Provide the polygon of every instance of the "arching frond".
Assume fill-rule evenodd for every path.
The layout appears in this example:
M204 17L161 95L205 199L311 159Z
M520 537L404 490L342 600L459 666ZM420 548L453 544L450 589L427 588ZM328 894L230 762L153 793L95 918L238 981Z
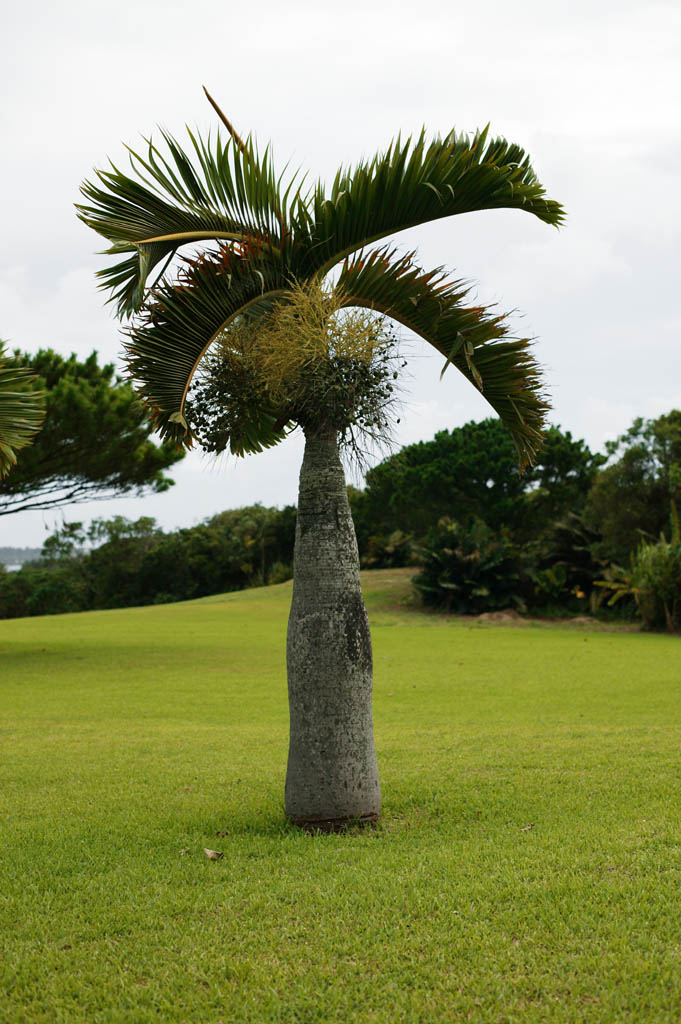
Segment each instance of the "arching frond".
M243 140L213 99L209 98L229 134L227 141L190 132L186 151L165 131L163 152L149 140L144 155L130 151L130 174L113 167L82 187L86 202L78 208L80 218L112 243L108 253L119 260L98 273L121 317L137 313L127 334L128 367L163 434L189 445L193 439L183 413L191 378L213 340L237 317L260 318L295 285L321 281L336 264L346 260L339 283L354 304L389 314L426 339L480 389L511 432L523 460L531 460L538 445L547 404L542 396L538 368L531 354L529 340L511 337L504 317L466 303L466 285L447 281L441 270L428 274L386 249L353 258L353 254L377 240L422 223L477 210L501 208L525 210L550 225L559 226L564 216L562 206L548 198L523 149L503 139L488 139L487 130L470 137L452 132L444 138L396 140L385 153L339 172L328 193L320 184L308 195L295 175L284 180L274 172L268 149L261 158L251 138ZM232 450L252 451L279 441L288 410L266 408L264 402L245 403L236 434L229 429ZM203 255L185 262L178 275L176 263L166 272L179 248L197 242Z
M192 378L201 360L219 333L238 315L255 315L258 309L271 308L272 299L285 292L288 282L279 262L268 258L259 259L256 253L245 257L225 248L219 257L199 260L188 265L178 284L165 283L155 290L153 300L129 330L126 348L128 373L137 383L139 393L149 407L161 434L189 446L193 439L183 416L184 404ZM244 439L244 451L258 450L257 445L266 446L281 439L280 431L267 430L274 425L274 417L254 412L253 435Z
M400 257L388 249L380 249L346 262L339 277L338 287L346 297L346 304L366 306L389 316L421 336L446 358L445 368L450 362L477 387L502 420L514 439L522 464L531 463L539 446L546 413L549 407L542 395L540 370L531 353L529 340L510 337L506 317L490 313L485 307L464 305L469 288L460 281L448 281L441 269L428 273L415 266L411 255Z
M16 451L30 444L34 436L41 426L44 416L44 393L25 389L35 379L35 375L25 368L2 366L4 346L0 342L0 478L5 476L16 463Z
M414 141L397 139L386 152L347 170L340 170L328 195L320 184L315 191L308 253L300 260L305 273L326 273L339 261L358 249L407 228L453 215L479 210L500 208L521 209L556 227L564 218L563 208L556 202L548 200L524 150L502 138L488 140L486 130L472 138L453 132L428 144L423 133Z
M167 149L166 155L149 139L145 156L128 149L133 177L112 165L109 171L96 171L97 182L84 182L81 191L88 202L77 206L79 218L112 243L106 254L123 256L122 260L98 272L101 287L110 291L110 301L116 302L119 315L129 315L141 307L150 274L162 261L171 257L180 246L193 242L223 240L242 242L256 238L281 251L290 240L291 203L300 203L295 174L284 189L272 166L269 149L261 158L253 142L229 139L223 142L218 131L213 141L188 130L192 160L172 136L162 132Z

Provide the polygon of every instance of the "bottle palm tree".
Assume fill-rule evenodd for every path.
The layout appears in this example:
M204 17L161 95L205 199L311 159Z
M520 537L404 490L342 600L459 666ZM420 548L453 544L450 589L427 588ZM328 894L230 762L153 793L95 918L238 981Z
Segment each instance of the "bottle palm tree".
M2 365L5 345L0 341L0 478L5 477L17 460L16 452L31 443L36 432L40 429L44 416L44 393L26 389L35 378L35 375L28 368Z
M201 441L187 396L195 374L216 339L226 357L227 375L221 378L226 419L222 446L241 456L279 443L293 426L302 426L306 441L300 480L294 564L294 585L287 639L290 739L285 798L288 819L305 827L336 828L351 820L376 821L381 803L371 712L372 659L369 629L360 589L357 549L337 439L357 410L337 415L327 377L312 374L312 390L270 388L238 338L245 328L257 339L295 296L320 286L334 270L333 308L369 310L398 322L424 338L481 392L511 432L522 464L531 460L539 444L546 409L539 372L526 339L511 337L505 317L466 302L467 287L440 270L422 271L413 254L401 255L382 240L406 228L473 210L519 208L556 227L564 218L560 204L547 199L523 149L502 139L488 139L487 128L472 138L452 132L443 138L395 140L385 152L350 169L340 169L330 189L275 173L269 149L261 156L252 138L242 140L212 98L208 97L228 132L206 138L190 130L186 150L165 131L163 152L149 139L143 155L130 151L131 174L112 166L82 186L86 202L77 209L82 220L112 243L107 253L120 259L99 271L101 286L108 290L121 318L127 318L127 366L162 435L187 446ZM184 258L179 250L192 243L200 252ZM287 335L291 351L299 344L295 330ZM296 312L288 327L302 324Z

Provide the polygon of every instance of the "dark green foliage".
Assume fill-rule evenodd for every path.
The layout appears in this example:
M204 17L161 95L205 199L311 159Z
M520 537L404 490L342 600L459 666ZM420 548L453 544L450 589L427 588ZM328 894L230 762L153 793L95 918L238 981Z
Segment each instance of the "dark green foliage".
M221 513L198 526L166 534L147 516L132 522L119 515L109 520L96 520L86 532L80 523L67 524L45 542L42 563L25 565L20 571L0 576L0 618L149 604L188 599L290 579L295 531L295 509L290 507L280 510L255 506Z
M634 599L645 628L653 630L666 630L670 632L681 632L681 527L676 503L671 501L671 539L669 543L663 533L656 543L641 542L636 552L631 555L631 568L629 572L617 564L608 566L603 579L598 582L603 599L608 598L608 605L628 604Z
M587 515L592 526L602 534L600 553L614 562L624 565L629 563L630 554L637 549L642 539L655 541L667 526L671 500L681 501L681 411L674 410L653 420L636 419L630 429L615 441L607 444L608 456L617 460L599 474L588 497Z
M414 581L426 604L434 605L459 614L476 614L510 607L540 615L580 614L591 610L590 599L596 580L602 578L605 569L604 562L594 557L591 549L598 538L575 512L554 524L532 545L519 545L508 530L493 530L479 519L463 525L444 518L430 533L424 545L419 551L424 570Z
M601 564L592 560L590 546L598 537L583 524L572 510L580 510L604 457L593 454L583 442L556 427L549 428L536 464L520 474L512 441L499 420L489 419L438 433L432 441L409 445L368 472L365 491L348 488L363 566L390 567L400 556L404 565L410 562L406 543L388 553L394 531L423 540L428 530L437 535L436 525L441 518L452 518L464 529L482 521L490 532L510 539L522 551L527 574L523 582L523 592L534 609L567 601L577 610L585 607L591 579L602 572Z
M279 510L255 506L221 513L199 526L167 535L144 556L139 567L139 586L144 594L162 593L167 600L181 600L268 583L271 566L277 565L277 580L281 577L281 564L292 562L295 525L295 512L291 523L291 509Z
M130 384L115 377L113 364L99 366L94 352L82 363L73 355L66 358L47 348L33 355L16 352L6 365L21 368L32 366L37 376L31 387L45 391L46 414L44 425L31 447L24 449L18 464L7 478L0 481L0 515L31 509L47 509L70 503L148 491L166 491L173 482L164 472L183 457L183 451L175 446L154 444L150 439L152 428Z
M381 527L381 519L394 514L396 524L421 534L430 524L431 531L424 545L425 574L417 584L426 601L471 614L506 607L529 607L535 612L587 611L594 579L603 573L603 563L593 558L592 546L600 537L581 520L579 513L604 457L593 454L583 442L553 426L549 429L535 465L520 475L514 456L513 444L499 422L491 419L438 433L433 441L409 446L368 473L366 492L354 499L363 529L369 521ZM432 518L445 512L455 520L453 525L448 518L433 528ZM371 534L364 543L371 545Z
M594 549L601 537L587 526L582 516L575 512L570 512L563 518L553 523L535 543L526 549L527 571L533 585L533 592L528 602L533 609L550 608L556 614L562 611L581 612L588 611L595 581L603 576L605 562L594 555Z
M17 572L6 572L0 575L0 619L81 611L90 607L87 583L71 565L45 567L35 563L30 563Z
M370 521L377 532L398 528L422 536L442 517L449 516L463 523L482 517L495 529L516 517L516 511L524 490L523 479L517 469L517 460L511 438L498 419L488 419L448 431L438 431L433 440L409 445L367 472L363 516Z
M478 614L512 607L520 611L525 610L525 595L527 583L520 554L507 533L492 531L482 520L475 520L468 526L444 518L429 535L421 553L423 565L422 571L413 581L426 604L459 614Z
M534 538L553 521L572 509L581 507L603 458L591 453L583 441L573 441L571 434L553 426L548 429L535 466L519 474L515 449L508 432L496 418L436 433L434 440L407 446L369 471L362 499L353 501L353 513L358 523L358 535L366 545L372 533L385 534L397 528L421 536L445 515L465 524L479 517L493 529L508 528L524 539Z
M519 519L513 526L525 540L534 538L553 524L574 512L582 512L588 494L607 457L591 451L583 440L573 439L570 431L563 432L559 427L551 426L546 430L535 466L529 468L522 478L525 489L525 497ZM585 529L573 521L572 525L581 530ZM583 543L588 537L582 536Z
M56 563L76 559L82 555L88 536L81 522L66 523L47 538L43 545L41 554L44 561L48 563ZM100 521L94 521L91 530L92 535L90 539L94 540L98 536L100 528Z
M152 593L144 587L140 569L146 556L162 542L163 534L156 526L154 518L142 517L132 523L120 515L108 520L96 520L88 531L90 538L96 546L82 561L82 571L89 584L91 606L95 608L128 606L148 603ZM155 580L151 589L156 590L157 586Z
M361 559L361 567L367 569L404 567L414 563L418 558L418 553L414 550L413 535L404 533L399 529L386 536L372 536Z
M651 629L664 629L670 632L681 632L681 540L671 544L661 540L654 544L641 543L633 561L631 579L641 617L646 628Z
M582 441L576 441L556 428L550 428L536 465L520 477L513 462L511 443L493 420L437 434L433 441L407 447L368 473L366 491L351 495L364 552L385 532L385 520L406 529L422 527L449 502L449 511L462 526L485 519L491 537L509 535L523 551L521 592L532 613L556 615L594 611L631 618L638 612L647 628L678 629L679 607L676 594L678 541L655 540L668 523L670 502L681 495L681 412L673 411L652 421L636 420L628 432L607 446L608 455L618 461L602 470L607 456L593 455ZM465 576L455 560L472 555L472 527L465 536L468 544L455 546L456 558L448 557L447 572L431 572L427 582L431 602L457 607L447 592ZM441 558L443 546L451 547L448 526L441 537L434 529L425 547ZM479 560L484 565L487 540L480 525ZM474 609L469 584L464 601L458 594L459 608ZM498 604L506 602L502 587ZM632 562L631 572L620 568Z

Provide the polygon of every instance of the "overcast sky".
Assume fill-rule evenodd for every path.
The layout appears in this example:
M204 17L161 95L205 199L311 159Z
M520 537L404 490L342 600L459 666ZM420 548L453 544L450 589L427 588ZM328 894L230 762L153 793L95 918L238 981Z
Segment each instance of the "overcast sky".
M29 352L46 345L85 357L94 347L106 361L120 355L118 328L94 283L100 239L74 217L79 184L109 157L122 163L124 142L134 145L160 123L181 137L185 123L206 130L217 122L200 88L206 85L242 134L253 131L261 144L271 140L280 167L289 160L328 181L338 166L383 149L398 132L473 130L484 125L527 148L549 195L565 204L569 219L560 233L521 212L495 211L465 215L403 233L397 240L405 249L417 247L424 267L444 264L475 283L478 300L516 311L517 331L535 337L554 405L552 420L596 448L628 427L635 416L654 416L681 405L681 314L679 310L681 125L681 4L616 0L553 2L410 3L364 0L332 5L321 0L239 2L120 0L114 3L28 1L4 6L2 137L2 251L0 255L0 336ZM295 500L302 443L294 436L274 450L248 459L212 461L195 453L173 472L178 485L164 495L75 506L62 511L68 520L114 515L153 515L167 528L192 524L220 510L256 502L281 505ZM413 355L398 443L407 443L488 415L488 407L472 386L452 370L439 382L440 359L409 343ZM27 513L0 518L0 544L39 546L62 513Z

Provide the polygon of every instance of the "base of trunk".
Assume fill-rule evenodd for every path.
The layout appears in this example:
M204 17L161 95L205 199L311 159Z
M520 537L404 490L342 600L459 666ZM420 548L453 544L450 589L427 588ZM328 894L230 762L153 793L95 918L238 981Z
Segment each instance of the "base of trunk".
M344 832L353 828L375 827L380 819L380 813L375 812L358 817L311 820L305 819L296 819L289 817L291 824L307 832L337 833Z

